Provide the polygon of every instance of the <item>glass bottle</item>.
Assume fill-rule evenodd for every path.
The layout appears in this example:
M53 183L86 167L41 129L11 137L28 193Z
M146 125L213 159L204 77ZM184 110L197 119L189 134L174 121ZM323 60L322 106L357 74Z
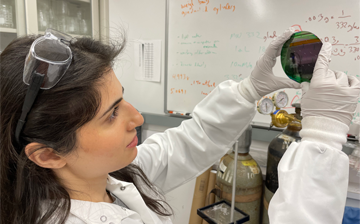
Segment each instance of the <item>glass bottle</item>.
M45 31L48 27L49 29L50 19L50 10L49 1L42 1L38 0L37 2L38 18L38 29L41 31Z
M14 27L13 18L12 5L5 1L1 1L0 4L0 26L3 27L8 28L12 28Z

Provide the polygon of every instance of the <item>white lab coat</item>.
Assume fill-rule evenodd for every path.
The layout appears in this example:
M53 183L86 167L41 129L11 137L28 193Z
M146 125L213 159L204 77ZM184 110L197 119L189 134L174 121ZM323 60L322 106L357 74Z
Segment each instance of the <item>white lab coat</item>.
M202 101L195 108L193 112L193 119L183 121L179 127L168 129L164 133L152 135L142 145L138 146L138 154L133 163L139 165L152 183L166 193L195 178L207 169L227 152L255 116L255 104L249 102L242 97L238 90L238 83L231 81L225 81L219 85ZM292 143L280 162L279 169L279 187L269 206L269 215L271 224L299 223L324 224L340 224L343 214L347 190L348 166L348 157L340 150L347 130L347 126L331 119L321 118L321 122L317 122L318 119L309 118L304 120L312 128L304 130L303 143ZM159 217L147 207L134 185L109 177L107 189L120 198L131 210L125 209L113 204L103 202L99 203L72 200L70 215L66 223L91 223L126 224L143 222L147 224L171 223L171 219ZM335 128L335 130L326 130L330 128Z

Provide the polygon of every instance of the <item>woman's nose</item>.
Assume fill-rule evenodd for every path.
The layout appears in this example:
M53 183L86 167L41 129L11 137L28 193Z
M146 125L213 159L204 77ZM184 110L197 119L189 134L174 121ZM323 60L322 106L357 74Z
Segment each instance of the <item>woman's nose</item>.
M130 131L136 129L134 128L140 126L144 123L144 119L142 115L129 103L128 104L130 111L130 121L128 126L128 130Z

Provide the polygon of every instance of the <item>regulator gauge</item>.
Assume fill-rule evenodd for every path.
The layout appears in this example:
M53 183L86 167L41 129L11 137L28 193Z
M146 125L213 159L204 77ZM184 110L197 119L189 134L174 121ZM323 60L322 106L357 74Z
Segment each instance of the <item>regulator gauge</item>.
M257 108L258 112L264 115L267 115L273 112L274 105L271 99L267 98L262 98L258 103Z
M277 108L282 108L286 106L288 102L288 96L284 91L280 91L280 92L275 93L272 98L272 100L274 104Z

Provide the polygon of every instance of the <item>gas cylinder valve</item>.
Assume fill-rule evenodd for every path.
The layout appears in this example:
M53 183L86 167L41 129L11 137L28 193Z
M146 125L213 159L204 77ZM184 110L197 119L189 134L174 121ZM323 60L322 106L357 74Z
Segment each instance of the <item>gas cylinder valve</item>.
M281 91L274 94L271 99L269 98L264 98L259 101L258 100L257 108L259 113L266 115L270 115L271 117L271 121L270 128L274 126L281 128L287 127L290 122L294 122L301 123L300 119L300 112L296 112L295 114L290 114L289 115L287 111L280 109L285 107L288 103L288 95L283 91ZM300 108L300 104L294 104L291 106L298 108ZM275 107L275 112L274 110Z

